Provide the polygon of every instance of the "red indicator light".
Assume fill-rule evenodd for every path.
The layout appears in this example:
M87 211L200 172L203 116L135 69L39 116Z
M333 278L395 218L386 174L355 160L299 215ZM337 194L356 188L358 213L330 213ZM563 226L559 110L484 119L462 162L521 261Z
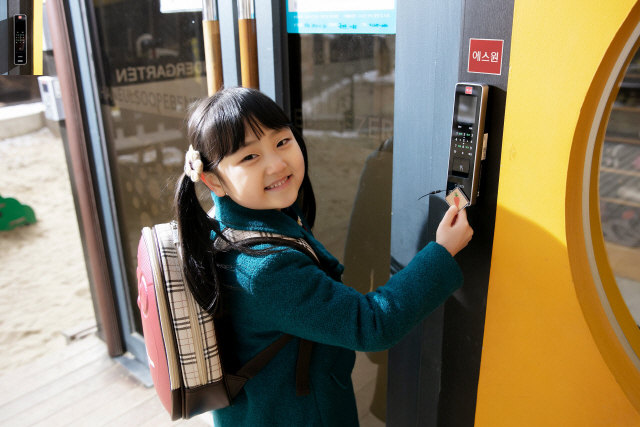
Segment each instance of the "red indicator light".
M18 19L22 19L22 16L18 16Z
M466 86L465 89L465 94L472 94L473 88L469 86Z

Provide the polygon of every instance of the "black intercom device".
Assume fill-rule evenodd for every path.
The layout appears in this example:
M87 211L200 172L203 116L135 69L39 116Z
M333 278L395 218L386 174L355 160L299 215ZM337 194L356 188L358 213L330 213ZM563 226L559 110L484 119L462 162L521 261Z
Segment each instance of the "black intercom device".
M14 65L27 65L27 16L23 14L16 14L13 18L14 47Z
M486 136L484 132L484 126L489 86L475 83L458 83L456 85L451 137L447 187L447 195L457 187L464 193L469 201L469 205L475 204L479 191L479 184L481 168L481 163L486 153Z

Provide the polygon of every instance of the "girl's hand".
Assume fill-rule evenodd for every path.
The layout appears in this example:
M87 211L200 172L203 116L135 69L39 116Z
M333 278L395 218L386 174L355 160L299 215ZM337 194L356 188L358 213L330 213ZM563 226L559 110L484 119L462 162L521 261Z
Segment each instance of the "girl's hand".
M444 247L454 256L468 244L471 239L473 234L473 229L468 225L466 210L463 210L457 213L457 206L451 206L445 214L436 232L436 242Z

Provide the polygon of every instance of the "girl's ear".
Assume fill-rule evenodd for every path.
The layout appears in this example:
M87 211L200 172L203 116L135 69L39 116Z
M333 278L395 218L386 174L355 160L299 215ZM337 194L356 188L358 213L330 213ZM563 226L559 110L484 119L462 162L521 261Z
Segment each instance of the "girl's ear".
M215 174L208 172L203 172L200 177L203 183L212 191L219 197L224 197L226 194L225 190L223 189L219 179Z

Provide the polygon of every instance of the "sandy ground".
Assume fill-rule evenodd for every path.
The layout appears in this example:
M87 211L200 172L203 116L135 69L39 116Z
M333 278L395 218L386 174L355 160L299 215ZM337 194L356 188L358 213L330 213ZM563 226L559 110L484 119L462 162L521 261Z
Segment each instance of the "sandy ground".
M0 140L0 195L16 199L34 209L37 220L36 224L20 227L10 231L0 231L0 375L18 366L29 362L65 346L66 340L61 332L95 320L83 254L62 141L51 133L46 127L37 132L9 139Z

